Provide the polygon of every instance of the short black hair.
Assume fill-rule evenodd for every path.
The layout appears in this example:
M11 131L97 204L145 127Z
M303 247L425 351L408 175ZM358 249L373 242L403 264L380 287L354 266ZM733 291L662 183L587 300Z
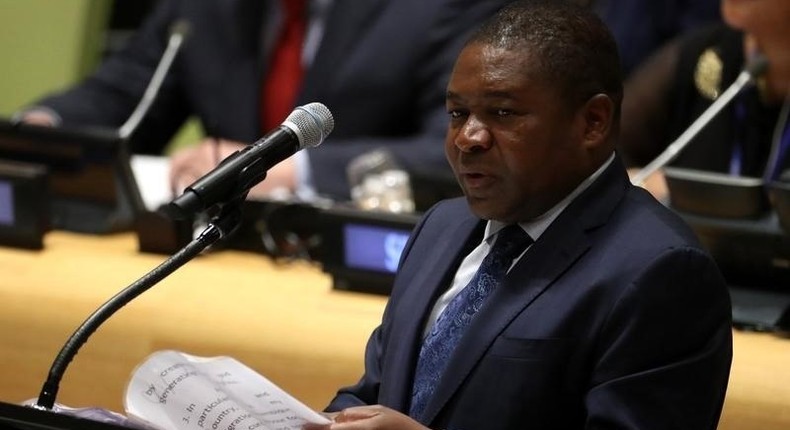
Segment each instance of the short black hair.
M608 28L592 10L566 0L519 0L508 4L481 25L465 45L480 43L508 50L529 50L531 59L535 61L533 72L538 73L538 77L552 83L567 99L568 106L575 109L595 94L606 93L615 103L615 119L618 119L623 92L623 76L616 42Z

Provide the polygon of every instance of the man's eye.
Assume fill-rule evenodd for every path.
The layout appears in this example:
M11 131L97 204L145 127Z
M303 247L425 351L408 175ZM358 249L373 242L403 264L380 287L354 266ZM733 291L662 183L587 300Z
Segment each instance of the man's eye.
M458 110L449 110L448 112L451 118L454 119L461 118L464 114L462 111Z
M513 111L508 109L497 109L496 111L496 115L501 117L504 116L509 116L513 114Z

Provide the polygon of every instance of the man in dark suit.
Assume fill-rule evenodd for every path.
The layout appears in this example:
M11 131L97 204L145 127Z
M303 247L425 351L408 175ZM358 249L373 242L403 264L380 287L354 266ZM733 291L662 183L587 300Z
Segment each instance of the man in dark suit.
M340 390L327 409L335 420L330 429L596 429L715 429L723 406L732 355L731 309L727 289L718 269L683 221L642 189L632 185L615 150L622 86L616 46L607 28L589 11L558 0L514 2L485 23L460 52L447 88L447 108L451 115L444 149L466 197L440 202L425 214L404 249L391 297L380 325L371 336L365 355L365 373L357 384ZM508 255L503 250L526 232L534 242Z
M589 5L606 22L618 44L622 67L626 76L636 69L654 52L673 39L708 23L721 22L719 0L665 0L661 1L645 0L575 0L579 3Z
M305 18L301 57L304 68L300 89L293 102L294 106L316 101L326 104L335 118L335 128L326 143L307 152L306 171L318 193L339 199L349 197L345 168L351 159L378 147L386 147L406 171L448 170L440 146L445 124L444 93L447 78L462 41L462 37L508 0L308 0L301 15ZM55 112L62 123L119 127L136 106L166 46L169 30L179 19L190 23L189 35L170 72L153 107L132 137L133 152L159 154L188 116L197 116L210 139L173 157L173 180L184 186L215 166L218 160L258 138L274 126L262 124L262 86L271 67L279 33L289 7L304 0L265 1L259 0L161 0L126 48L80 85L37 103L43 116ZM295 161L293 157L276 166L256 191L263 193L280 185L292 190L296 185Z

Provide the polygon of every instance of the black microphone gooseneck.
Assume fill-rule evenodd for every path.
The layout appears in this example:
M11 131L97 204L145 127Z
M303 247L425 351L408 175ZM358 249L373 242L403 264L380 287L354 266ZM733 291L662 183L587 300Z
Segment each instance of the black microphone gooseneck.
M153 270L111 298L89 316L70 337L54 360L34 408L51 410L55 403L60 383L67 367L76 355L79 349L98 328L111 316L132 300L178 269L222 237L222 231L230 230L240 221L240 212L233 212L235 219L230 217L213 221L202 233L183 248Z
M676 158L679 154L704 127L744 88L764 72L768 68L767 60L761 56L754 56L740 73L734 82L672 143L650 163L638 171L630 181L634 184L640 186L644 185L644 181L654 173Z
M91 334L108 318L124 305L184 264L222 236L215 231L217 227L209 226L199 237L150 273L114 296L91 315L72 335L56 357L51 367L46 381L43 386L35 407L42 409L51 409L54 405L60 382L67 366ZM189 32L189 23L183 20L175 22L171 27L166 49L162 55L141 99L130 116L118 130L118 136L125 140L134 132L151 107L174 60Z
M215 208L219 209L204 231L183 248L147 274L115 295L89 316L70 337L56 356L34 408L50 410L54 406L60 383L67 367L76 355L79 349L103 322L128 303L185 264L215 242L236 228L240 222L242 204L250 188L265 178L265 170L302 148L317 146L333 129L334 121L328 109L322 103L311 103L295 109L282 126L246 149L235 153L185 191L184 195L173 202L179 211L192 213Z

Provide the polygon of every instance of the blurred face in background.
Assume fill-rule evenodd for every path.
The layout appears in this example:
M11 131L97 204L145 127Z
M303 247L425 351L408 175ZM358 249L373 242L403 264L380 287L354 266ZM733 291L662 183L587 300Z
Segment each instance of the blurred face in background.
M727 24L745 34L744 41L744 49L747 56L755 52L760 52L768 59L768 68L762 80L761 91L763 100L769 103L778 103L787 98L790 90L790 0L722 0L722 16Z
M758 33L766 31L786 31L790 24L790 0L722 0L721 5L723 19L727 24L736 29L749 33ZM787 44L790 45L790 39Z

